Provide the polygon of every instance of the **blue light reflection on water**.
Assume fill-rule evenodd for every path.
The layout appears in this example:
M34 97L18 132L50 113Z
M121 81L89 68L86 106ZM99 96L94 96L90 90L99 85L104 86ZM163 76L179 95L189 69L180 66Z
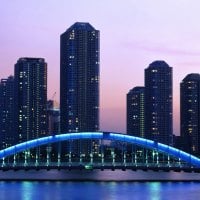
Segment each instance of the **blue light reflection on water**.
M160 182L153 182L149 185L150 195L149 196L151 200L160 200L161 185Z
M63 200L67 199L74 200L84 199L89 200L101 200L99 199L108 200L136 199L149 200L168 200L173 199L178 200L182 200L186 199L189 200L200 199L200 183L190 182L168 182L164 183L160 182L101 182L32 182L24 181L22 182L0 182L0 199L4 199L37 200L39 199L46 200L52 199L57 200Z

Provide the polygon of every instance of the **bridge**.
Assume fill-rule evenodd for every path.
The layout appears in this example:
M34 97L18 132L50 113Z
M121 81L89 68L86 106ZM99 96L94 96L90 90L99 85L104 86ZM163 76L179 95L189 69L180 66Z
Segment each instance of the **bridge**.
M169 171L173 170L178 172L182 171L189 172L200 172L200 160L199 158L173 147L150 140L133 136L118 133L106 132L83 132L79 133L69 133L39 138L18 144L2 150L0 150L0 170L6 171L9 170L28 170L33 169L37 170L44 169L50 170L51 169L63 169L72 170L76 169L83 170L91 170L98 169L102 170L107 169L116 170L114 169L129 170L139 170Z

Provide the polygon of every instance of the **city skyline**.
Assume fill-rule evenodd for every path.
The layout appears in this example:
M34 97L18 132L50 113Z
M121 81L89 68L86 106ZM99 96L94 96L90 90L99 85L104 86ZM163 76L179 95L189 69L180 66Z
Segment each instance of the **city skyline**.
M0 22L4 27L0 32L0 41L2 45L0 50L1 68L0 79L5 78L12 74L15 61L20 57L44 57L49 66L48 75L48 95L49 99L56 90L57 94L56 98L59 99L59 35L70 25L77 21L91 22L101 33L101 44L100 75L101 77L100 84L101 93L100 114L101 119L100 124L100 130L108 130L121 132L125 132L126 117L126 94L132 87L143 85L144 70L149 64L155 60L164 60L173 68L174 74L174 133L179 135L179 84L184 77L190 73L198 73L200 62L198 58L199 51L198 47L200 28L195 26L199 17L198 9L199 1L190 2L185 0L176 2L170 1L164 3L155 0L154 4L144 1L139 2L133 1L128 1L124 4L117 1L106 2L105 7L105 1L93 3L88 0L84 2L76 1L72 3L67 3L61 1L62 6L51 0L48 5L42 2L30 2L26 10L21 11L21 5L26 5L25 1L13 3L9 2L4 2L2 8ZM92 12L84 12L89 4ZM188 14L188 7L192 8L193 12L192 15ZM50 10L54 10L54 14L52 18ZM65 12L65 8L69 8L69 12ZM179 9L179 16L175 13ZM122 15L119 15L120 11L124 11ZM75 10L77 3L80 6ZM110 6L114 4L115 8ZM114 10L110 13L110 9Z

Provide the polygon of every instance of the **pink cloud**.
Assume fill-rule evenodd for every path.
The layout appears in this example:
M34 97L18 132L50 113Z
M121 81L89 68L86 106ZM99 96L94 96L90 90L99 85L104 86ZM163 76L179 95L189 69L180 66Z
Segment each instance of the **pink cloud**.
M166 55L166 54L174 56L180 55L185 56L199 56L200 54L200 50L199 52L195 51L192 51L179 48L173 47L169 47L164 44L159 44L151 43L143 41L139 42L133 41L135 42L127 42L122 44L124 47L134 49L139 49L144 51L153 52L164 54Z

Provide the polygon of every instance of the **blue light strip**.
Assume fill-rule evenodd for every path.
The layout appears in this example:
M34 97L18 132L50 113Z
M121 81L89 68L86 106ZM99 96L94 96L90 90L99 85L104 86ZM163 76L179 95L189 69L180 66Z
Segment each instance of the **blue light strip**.
M155 142L151 140L146 139L133 136L126 135L117 133L103 132L82 132L80 133L69 133L52 136L45 137L36 139L22 143L10 147L2 150L0 152L0 159L6 158L8 156L13 155L20 152L43 145L58 142L70 140L81 139L98 139L111 140L125 142L133 144L158 151L165 153L180 159L194 166L199 167L200 167L200 159L192 155L180 150L173 147L171 147L167 145Z

